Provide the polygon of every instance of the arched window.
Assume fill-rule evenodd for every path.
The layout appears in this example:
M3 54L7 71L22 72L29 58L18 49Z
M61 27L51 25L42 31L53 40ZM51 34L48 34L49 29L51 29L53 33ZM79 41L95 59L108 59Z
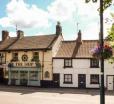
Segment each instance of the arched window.
M45 73L45 78L49 78L50 76L49 72L47 70Z

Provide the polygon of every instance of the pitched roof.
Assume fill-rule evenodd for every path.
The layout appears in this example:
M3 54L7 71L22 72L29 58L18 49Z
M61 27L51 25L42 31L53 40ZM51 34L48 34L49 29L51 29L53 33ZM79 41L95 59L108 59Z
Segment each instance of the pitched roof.
M13 37L11 38L0 42L0 50L5 50L6 49L12 44L16 41L16 38Z
M22 39L18 39L15 37L16 38L12 37L11 38L4 40L6 41L1 42L0 46L0 50L20 50L35 49L44 49L51 48L52 47L54 43L57 38L57 36L53 34L52 35L48 35L34 36L27 36L20 38Z
M56 57L72 57L72 56L76 43L75 41L62 41L61 45L57 54Z
M98 40L84 40L83 39L82 44L79 44L75 41L63 41L59 50L55 58L90 58L93 56L90 54L90 50L95 47L98 43Z

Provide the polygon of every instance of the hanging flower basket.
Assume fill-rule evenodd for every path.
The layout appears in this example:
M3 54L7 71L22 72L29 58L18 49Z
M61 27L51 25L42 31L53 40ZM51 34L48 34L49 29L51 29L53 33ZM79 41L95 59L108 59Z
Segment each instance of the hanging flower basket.
M105 59L107 59L111 58L113 54L112 49L112 47L108 45L104 45L103 48L103 53L102 50L102 46L98 45L98 46L92 49L91 52L93 57L99 59L102 57Z

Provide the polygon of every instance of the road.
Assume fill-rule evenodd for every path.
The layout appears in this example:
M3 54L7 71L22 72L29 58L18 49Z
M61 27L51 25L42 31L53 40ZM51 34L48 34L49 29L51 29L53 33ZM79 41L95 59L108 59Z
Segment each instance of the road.
M82 90L78 89L59 88L43 88L29 87L13 86L0 86L0 104L100 104L99 102L100 98L99 94L99 90L87 89ZM114 104L114 90L112 93L112 91L110 92L106 92L106 104Z

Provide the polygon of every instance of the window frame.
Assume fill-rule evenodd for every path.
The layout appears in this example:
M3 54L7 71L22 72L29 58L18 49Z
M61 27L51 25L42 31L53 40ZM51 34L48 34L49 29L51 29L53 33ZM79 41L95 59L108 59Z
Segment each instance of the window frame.
M12 55L12 61L18 61L19 55L19 53L17 52L13 52ZM17 56L16 56L13 54L17 54Z
M64 68L72 68L72 59L68 58L66 59L64 59ZM66 60L68 63L67 64L69 65L66 65ZM70 62L69 63L69 61L70 61Z
M38 75L39 77L38 72L39 71L30 71L29 74L29 80L32 81L37 81L38 79Z
M90 68L99 68L99 59L92 58L91 60L90 58Z
M49 71L45 71L45 78L50 78L50 74Z
M99 84L99 74L91 74L90 77L90 84ZM92 82L92 77L95 76L93 77L97 76L98 77L97 80L97 82ZM95 80L95 79L94 78L94 80Z
M72 79L72 74L64 74L64 81L63 83L66 84L72 84L72 82L73 84ZM68 76L70 76L71 78L70 80L71 80L72 81L65 81L67 80L65 79L69 79ZM65 78L66 75L68 77L66 78Z
M36 60L35 57L37 57L39 61L39 52L35 51L32 53L32 57L31 61L35 61ZM34 54L37 53L37 55Z

